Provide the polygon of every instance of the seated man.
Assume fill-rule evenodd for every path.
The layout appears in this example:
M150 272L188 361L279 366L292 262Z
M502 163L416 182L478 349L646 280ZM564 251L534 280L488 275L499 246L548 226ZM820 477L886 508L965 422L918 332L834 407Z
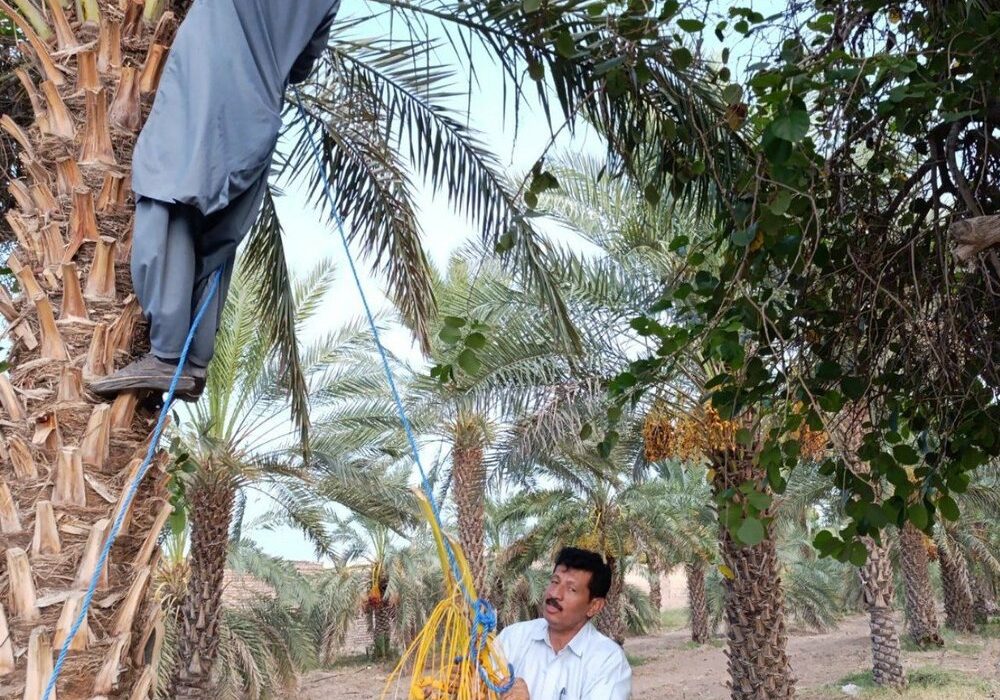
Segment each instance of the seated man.
M599 554L576 548L564 548L557 556L553 573L544 597L543 618L508 626L498 635L497 642L514 669L517 681L504 700L628 700L631 688L631 670L622 647L596 630L591 621L604 607L611 584L612 571Z

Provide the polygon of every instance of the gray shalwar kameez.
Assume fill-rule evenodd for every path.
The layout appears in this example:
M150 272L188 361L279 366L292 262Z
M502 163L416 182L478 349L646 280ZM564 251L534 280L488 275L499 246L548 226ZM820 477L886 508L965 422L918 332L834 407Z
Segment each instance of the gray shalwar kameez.
M150 115L137 142L133 158L133 188L137 199L131 274L138 299L150 322L152 353L163 359L178 359L199 303L214 270L223 266L222 285L193 342L190 354L192 364L206 366L212 357L216 332L238 245L253 224L267 187L267 174L280 127L283 95L288 83L304 81L327 42L329 31L340 0L196 0L179 28L168 57Z

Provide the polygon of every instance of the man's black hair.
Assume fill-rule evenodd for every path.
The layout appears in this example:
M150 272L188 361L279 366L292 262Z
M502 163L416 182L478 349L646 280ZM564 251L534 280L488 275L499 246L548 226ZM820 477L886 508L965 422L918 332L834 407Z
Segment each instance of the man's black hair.
M612 578L612 570L601 555L592 551L574 547L565 547L557 555L554 567L564 566L569 569L591 572L591 576L588 586L591 598L606 598L610 590Z

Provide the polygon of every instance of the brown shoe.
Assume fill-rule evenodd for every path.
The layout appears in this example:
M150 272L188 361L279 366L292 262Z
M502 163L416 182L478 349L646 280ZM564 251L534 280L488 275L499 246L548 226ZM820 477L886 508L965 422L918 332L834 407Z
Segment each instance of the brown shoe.
M147 354L141 358L127 365L111 375L92 382L89 387L94 393L104 396L113 396L124 391L142 391L165 392L169 390L177 367L161 360L151 354ZM193 393L195 387L195 379L186 372L179 378L176 390L177 395Z
M182 391L179 387L175 394L177 400L193 403L198 401L204 390L206 383L207 368L195 366L189 363L185 366L184 377L190 377L193 381L193 389L190 391Z

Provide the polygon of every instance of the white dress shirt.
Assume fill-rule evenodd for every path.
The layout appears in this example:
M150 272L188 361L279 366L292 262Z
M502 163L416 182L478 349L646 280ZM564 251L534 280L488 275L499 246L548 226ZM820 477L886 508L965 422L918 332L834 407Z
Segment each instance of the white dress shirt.
M515 676L523 678L528 687L531 700L629 700L631 688L631 670L624 652L617 643L597 631L591 623L587 623L558 655L552 648L548 633L548 624L544 618L514 624L503 629L496 638L504 654L513 667Z

